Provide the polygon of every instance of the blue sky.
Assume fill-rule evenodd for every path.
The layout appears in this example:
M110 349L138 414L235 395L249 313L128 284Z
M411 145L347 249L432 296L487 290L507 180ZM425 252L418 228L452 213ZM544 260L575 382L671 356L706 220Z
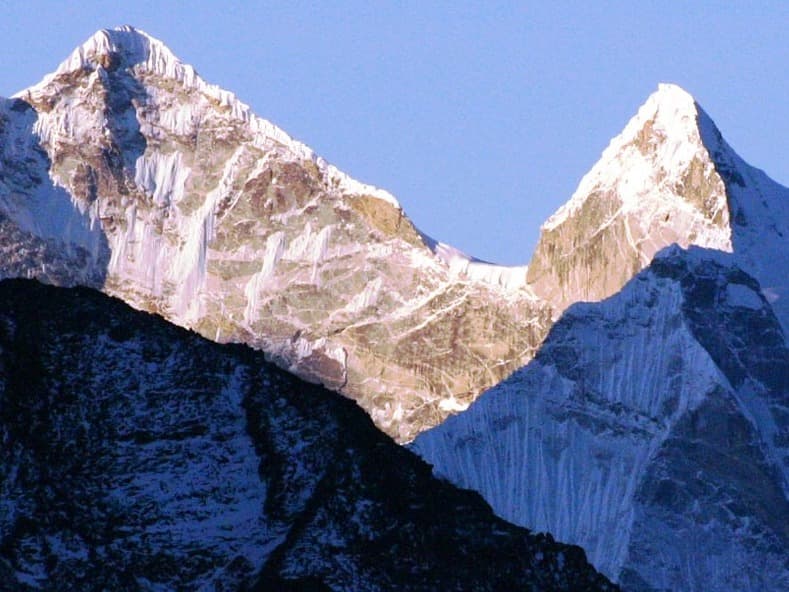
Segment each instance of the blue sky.
M789 2L667 2L434 2L149 2L140 0L115 7L106 2L3 2L0 23L0 95L7 96L38 81L97 29L130 23L160 39L207 80L233 91L253 108L354 177L390 190L420 229L475 256L500 263L523 264L530 258L542 221L573 194L576 184L659 82L676 82L694 95L741 156L782 183L789 184L789 104Z

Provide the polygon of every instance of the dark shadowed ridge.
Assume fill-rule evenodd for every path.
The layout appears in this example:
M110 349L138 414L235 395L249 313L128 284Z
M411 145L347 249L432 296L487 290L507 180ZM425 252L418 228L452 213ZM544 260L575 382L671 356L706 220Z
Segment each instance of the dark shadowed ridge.
M480 496L431 477L431 467L381 433L354 402L296 378L265 362L263 354L238 345L219 345L86 288L50 288L31 281L11 280L0 283L0 583L3 590L176 590L206 588L221 590L614 590L587 562L581 548L556 543L549 535L533 535L494 516Z

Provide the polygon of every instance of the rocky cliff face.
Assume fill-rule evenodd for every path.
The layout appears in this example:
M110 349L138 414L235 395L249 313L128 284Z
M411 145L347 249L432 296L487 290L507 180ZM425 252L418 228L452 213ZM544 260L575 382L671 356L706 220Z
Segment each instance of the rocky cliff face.
M231 94L204 82L191 67L180 62L160 41L127 27L97 33L39 84L0 104L0 213L2 276L36 277L56 284L93 286L218 341L243 342L264 350L283 367L352 396L368 411L381 428L403 441L436 424L528 360L546 332L551 312L525 287L525 269L508 269L478 262L421 235L389 193L355 182L270 123L256 116Z
M615 589L589 566L581 549L553 542L550 537L532 535L497 518L477 494L459 490L432 477L429 466L379 432L357 404L315 385L307 384L265 362L262 353L237 345L218 345L91 290L46 287L31 281L13 280L0 284L0 590L348 590L506 590L537 588L541 590Z
M789 438L789 352L782 329L758 283L719 252L673 248L662 253L616 295L600 303L572 305L551 331L533 362L479 398L468 410L418 437L413 446L442 475L462 486L480 490L500 516L583 546L596 566L628 590L782 590L789 586Z

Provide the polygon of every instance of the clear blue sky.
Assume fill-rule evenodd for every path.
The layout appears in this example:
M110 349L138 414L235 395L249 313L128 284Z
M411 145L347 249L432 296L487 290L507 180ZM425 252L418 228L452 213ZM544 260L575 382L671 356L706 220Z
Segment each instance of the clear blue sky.
M356 178L386 188L397 196L409 216L423 231L482 259L520 265L530 258L541 222L572 194L579 180L660 81L679 83L696 97L740 155L782 183L789 184L789 2L667 2L391 2L127 2L119 7L93 0L78 2L3 2L0 20L0 95L7 96L38 81L97 29L130 23L161 39L183 60L192 64L205 79L233 91L258 112Z

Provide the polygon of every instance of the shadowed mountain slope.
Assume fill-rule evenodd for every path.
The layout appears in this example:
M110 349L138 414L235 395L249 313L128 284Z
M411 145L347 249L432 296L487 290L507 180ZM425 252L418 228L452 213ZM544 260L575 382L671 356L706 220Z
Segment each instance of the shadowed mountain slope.
M428 465L378 431L355 402L302 381L268 364L260 353L238 345L218 345L92 290L53 288L32 281L10 280L0 283L0 515L0 590L240 590L244 589L411 590L614 589L587 564L582 550L511 525L496 517L478 495L433 478Z
M732 264L733 256L694 248L687 252L672 246L614 296L599 303L572 305L554 326L533 361L479 398L468 410L416 438L414 449L454 483L480 491L499 515L535 530L545 530L585 548L594 566L630 590L784 590L789 584L789 355L782 330L757 281Z

